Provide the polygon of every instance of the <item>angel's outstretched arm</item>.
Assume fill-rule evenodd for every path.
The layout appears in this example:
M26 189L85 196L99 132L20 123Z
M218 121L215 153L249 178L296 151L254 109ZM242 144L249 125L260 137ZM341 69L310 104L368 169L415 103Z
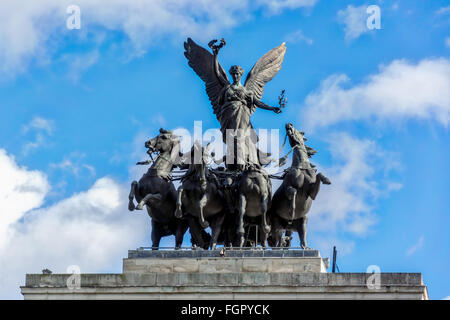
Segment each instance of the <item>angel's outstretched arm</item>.
M262 109L273 111L278 114L281 113L281 108L277 107L273 107L266 104L261 101L254 99L253 102L256 106Z

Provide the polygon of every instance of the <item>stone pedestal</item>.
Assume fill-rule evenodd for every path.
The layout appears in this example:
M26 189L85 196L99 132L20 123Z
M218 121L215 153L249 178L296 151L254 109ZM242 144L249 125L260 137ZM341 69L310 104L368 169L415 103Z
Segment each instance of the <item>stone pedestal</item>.
M371 274L361 273L327 273L328 259L321 258L317 250L228 250L222 256L220 250L210 251L185 250L173 251L155 251L140 249L129 251L128 258L123 260L123 274L81 274L81 287L77 289L68 289L67 284L68 274L26 274L26 285L21 288L25 299L208 299L429 299L420 273L380 273L380 288L369 288L366 283Z

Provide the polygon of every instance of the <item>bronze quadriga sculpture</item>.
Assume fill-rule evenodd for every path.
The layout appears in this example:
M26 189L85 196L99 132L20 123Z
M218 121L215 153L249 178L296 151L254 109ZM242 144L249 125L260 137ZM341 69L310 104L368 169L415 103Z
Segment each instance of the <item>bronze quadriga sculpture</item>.
M249 119L257 107L279 113L286 103L283 90L279 100L279 107L273 107L261 102L265 84L271 80L281 68L286 50L284 43L268 52L258 60L247 76L243 86L241 82L242 68L235 65L230 68L231 82L218 61L218 52L226 44L223 38L217 46L217 39L209 43L212 53L188 38L184 44L185 54L189 65L205 83L207 93L216 116L221 126L222 139L228 148L223 160L225 166L213 168L208 164L209 150L196 141L191 150L185 154L180 154L180 140L172 132L160 128L160 134L146 143L151 160L137 163L152 165L147 173L137 182L132 183L129 199L129 210L146 208L152 220L152 247L157 248L162 236L175 235L176 249L181 247L183 236L189 227L193 246L215 249L217 244L242 247L250 245L281 247L290 246L290 237L293 231L298 231L302 248L306 248L306 215L322 184L331 184L323 174L316 174L314 167L308 160L316 151L304 144L304 133L287 124L286 131L293 155L292 165L282 177L272 177L284 180L272 198L272 185L268 174L263 167L271 162L270 154L264 153L257 148L258 137ZM177 191L174 186L171 172L176 167L186 170ZM209 226L211 230L210 235L205 231ZM134 198L138 203L137 208L133 203Z

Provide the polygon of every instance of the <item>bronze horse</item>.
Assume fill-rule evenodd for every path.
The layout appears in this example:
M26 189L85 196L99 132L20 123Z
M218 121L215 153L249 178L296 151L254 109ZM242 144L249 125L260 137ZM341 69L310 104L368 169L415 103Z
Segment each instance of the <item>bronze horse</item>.
M152 220L152 227L151 236L153 249L158 248L162 237L171 235L175 235L176 248L181 248L183 237L188 228L188 221L184 219L177 219L175 215L177 192L171 180L171 172L175 166L179 165L180 139L170 131L160 129L159 135L145 142L145 147L149 149L147 152L151 158L153 153L158 153L157 158L153 161L138 162L140 165L153 163L146 173L138 182L132 181L129 197L129 210L142 210L145 205L148 213ZM134 205L134 197L138 201L138 206Z
M319 191L321 183L327 184L331 184L328 178L321 173L316 174L315 166L309 162L309 158L317 152L304 144L305 140L304 133L294 128L289 122L286 126L286 133L292 148L290 152L293 152L293 158L291 167L287 169L281 185L274 194L270 211L272 226L272 234L273 246L278 247L283 246L283 233L285 230L289 237L292 231L297 231L300 239L300 244L303 249L307 248L306 234L307 219L307 214L310 209L312 202L316 197Z
M240 236L240 247L243 247L246 241L245 232L245 226L249 227L249 222L254 222L251 220L259 220L259 226L261 243L264 248L268 246L267 240L271 229L268 223L267 212L270 206L271 198L271 182L266 172L260 167L248 163L245 169L237 179L238 207L238 227L237 232ZM247 218L247 224L245 219L245 218Z
M177 206L175 214L177 218L187 217L190 222L191 234L194 239L193 243L197 243L203 248L204 237L197 237L202 234L200 227L204 229L210 226L212 231L210 245L211 249L215 249L221 231L225 216L226 207L224 195L217 177L207 168L208 158L208 148L203 148L200 143L196 141L190 152L183 155L181 159L189 161L189 169L182 179L182 184L178 189Z

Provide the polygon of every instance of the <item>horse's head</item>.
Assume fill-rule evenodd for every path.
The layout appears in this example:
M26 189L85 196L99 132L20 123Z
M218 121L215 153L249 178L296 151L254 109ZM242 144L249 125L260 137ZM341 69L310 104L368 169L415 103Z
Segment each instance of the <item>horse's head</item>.
M191 171L201 172L205 171L207 165L209 161L209 157L211 157L209 150L210 145L208 144L206 148L203 147L199 141L195 141L190 151L183 155L183 161L189 163Z
M293 147L299 145L304 145L304 142L308 140L304 137L304 132L298 130L291 124L293 123L287 123L285 127L286 129L286 133L289 139L289 142L292 148Z
M297 130L291 123L287 123L285 127L286 127L286 133L290 144L292 148L297 147L301 150L304 150L309 158L316 153L316 150L310 147L306 146L304 142L308 140L304 137L305 132Z
M172 151L176 145L179 145L179 138L172 133L172 131L166 130L161 128L159 131L160 133L155 137L145 142L145 147L148 148L147 153L159 152L160 153L167 153Z
M206 191L207 182L206 181L206 171L209 159L209 157L213 156L209 151L209 144L205 149L199 141L195 141L195 142L190 151L186 153L181 156L182 162L189 163L189 167L188 171L186 175L195 181L200 181L200 186L202 191Z

